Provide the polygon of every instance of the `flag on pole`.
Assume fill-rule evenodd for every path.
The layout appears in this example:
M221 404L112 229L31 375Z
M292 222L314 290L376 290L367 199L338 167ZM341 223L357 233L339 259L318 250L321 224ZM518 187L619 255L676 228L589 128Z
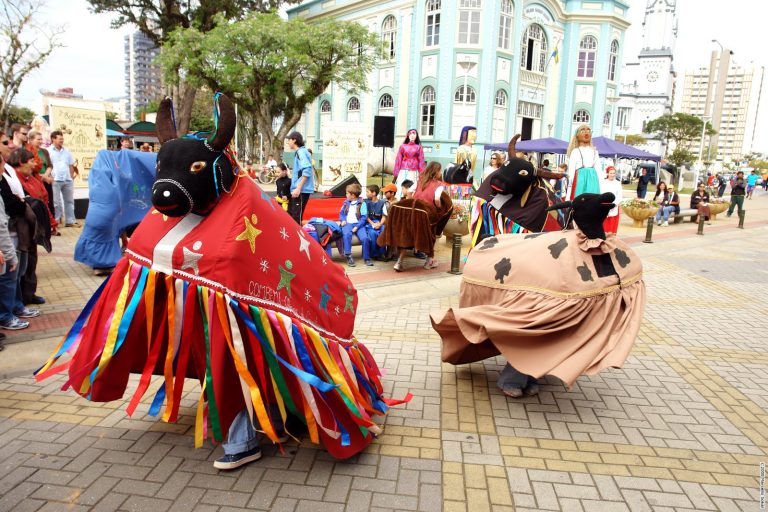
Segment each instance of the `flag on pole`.
M551 58L553 58L556 64L559 63L559 50L557 45L551 55Z

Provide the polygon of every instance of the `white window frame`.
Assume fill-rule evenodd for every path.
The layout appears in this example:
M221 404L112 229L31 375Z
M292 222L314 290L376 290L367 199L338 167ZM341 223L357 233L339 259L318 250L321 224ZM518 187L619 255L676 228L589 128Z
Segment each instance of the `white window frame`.
M425 32L425 47L434 47L439 46L441 18L441 0L427 0L426 7Z
M580 42L579 49L577 71L577 78L594 78L596 62L596 57L598 45L598 41L596 37L592 35L585 35Z
M480 43L480 23L482 15L482 0L459 0L459 9L457 21L457 44L461 45L478 46Z
M604 114L603 125L606 126L610 126L611 120L611 113L610 111L606 111Z
M514 5L512 0L501 0L501 7L499 19L499 34L498 45L499 49L510 51L512 50L512 33L514 21L513 17L514 13Z
M359 97L353 96L348 100L347 107L347 121L352 122L361 122L361 107Z
M387 15L382 22L382 39L385 44L385 57L390 61L396 59L397 31L397 21L394 15Z
M611 43L609 59L608 74L608 81L615 81L616 67L618 58L619 44L618 40L614 39Z
M379 112L384 111L392 111L394 108L394 100L391 94L385 93L380 96L378 104Z
M421 95L420 128L420 134L424 137L434 137L434 132L436 109L436 93L434 87L428 85L422 89Z
M508 110L508 94L502 89L498 89L495 94L492 122L492 141L504 140L506 138Z
M541 25L534 23L527 27L522 37L521 48L521 68L531 71L542 73L546 70L548 45L545 31ZM533 54L531 60L531 67L528 69L528 63L529 41L533 40Z
M574 114L573 119L573 123L582 124L589 124L591 120L591 114L585 109L578 109Z
M463 126L476 126L476 90L471 86L460 85L455 91L453 101L452 130L452 138L457 139Z
M321 101L320 106L320 113L323 114L330 114L332 111L332 106L329 100L326 99ZM327 104L327 109L326 107Z

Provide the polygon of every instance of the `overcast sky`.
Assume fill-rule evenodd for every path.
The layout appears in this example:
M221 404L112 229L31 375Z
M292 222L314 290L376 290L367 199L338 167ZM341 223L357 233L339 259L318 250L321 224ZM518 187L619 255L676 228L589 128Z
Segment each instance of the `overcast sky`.
M114 30L110 28L110 16L90 14L86 0L49 0L48 11L42 14L47 18L69 26L63 40L66 47L58 50L43 67L25 81L15 102L38 111L41 107L38 90L71 87L87 98L103 99L125 95L123 49L123 37L130 29ZM676 0L679 30L675 55L675 67L681 79L686 70L709 64L710 51L719 47L710 41L717 38L722 45L734 51L734 63L742 65L768 66L768 56L764 49L765 20L757 8L763 4L762 0L730 0L726 3L700 0ZM630 20L632 24L626 35L625 63L635 61L642 42L642 21L647 0L630 0ZM678 94L682 94L682 82L678 82Z

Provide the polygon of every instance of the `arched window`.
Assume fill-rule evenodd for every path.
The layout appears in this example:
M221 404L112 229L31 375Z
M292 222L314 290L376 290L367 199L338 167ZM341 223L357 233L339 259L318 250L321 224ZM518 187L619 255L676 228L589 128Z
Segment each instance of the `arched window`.
M396 41L397 23L395 17L389 14L384 20L382 26L382 36L385 46L385 55L388 59L393 60L396 54Z
M461 86L455 91L454 102L457 103L475 103L476 99L475 90L470 86Z
M506 137L506 130L508 107L508 95L504 90L500 89L495 92L494 104L492 124L492 140L504 140Z
M390 111L393 110L394 104L393 98L390 94L386 93L380 97L379 102L379 111L388 110Z
M321 114L331 113L331 103L327 100L323 100L320 106L320 110Z
M613 40L611 44L610 50L608 72L608 81L615 81L615 74L618 56L619 44L617 40Z
M352 97L349 101L347 107L347 121L354 122L360 122L360 103L358 97Z
M610 126L611 118L611 113L610 111L606 111L604 115L604 117L603 122L604 126Z
M425 42L425 46L430 47L439 45L441 16L441 0L427 0L426 7L426 28L425 32L426 36Z
M597 48L597 39L589 34L581 40L579 54L577 72L577 77L584 78L594 78L594 72Z
M501 5L499 27L499 32L498 47L505 50L511 50L512 42L513 12L513 4L512 0L501 0Z
M480 37L480 22L481 16L482 0L460 0L459 5L458 44L467 45L478 45Z
M580 109L574 114L573 119L573 123L588 124L590 121L590 115L588 111L583 109Z
M546 67L547 59L547 43L544 31L540 25L532 24L526 30L522 38L521 57L521 67L528 70L544 73Z
M460 133L463 126L471 125L474 126L476 117L476 94L474 88L462 85L457 88L454 95L453 111L452 116L452 138L458 139Z
M434 136L435 116L435 106L436 100L435 89L431 86L427 86L422 90L421 97L421 119L420 132L421 136Z

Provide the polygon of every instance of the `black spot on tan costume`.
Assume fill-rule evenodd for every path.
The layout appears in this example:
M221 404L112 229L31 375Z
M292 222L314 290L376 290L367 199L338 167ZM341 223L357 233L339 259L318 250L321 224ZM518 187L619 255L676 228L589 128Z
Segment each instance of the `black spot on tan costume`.
M525 235L524 239L531 239L536 238L546 233L542 232L539 232L541 233L533 233Z
M550 251L553 258L558 259L562 252L567 248L568 244L567 240L564 237L557 242L549 246L548 247Z
M586 282L589 281L594 281L591 271L586 262L582 265L577 267L577 270L582 280Z
M630 259L626 252L620 249L615 249L616 260L622 268L624 268L630 263Z
M490 249L496 245L498 244L498 238L496 237L489 237L487 238L486 238L482 241L482 245L477 249L479 250L483 250Z
M504 284L504 277L508 276L511 270L511 260L508 258L504 258L498 262L493 266L496 271L495 279L499 281L502 284Z

